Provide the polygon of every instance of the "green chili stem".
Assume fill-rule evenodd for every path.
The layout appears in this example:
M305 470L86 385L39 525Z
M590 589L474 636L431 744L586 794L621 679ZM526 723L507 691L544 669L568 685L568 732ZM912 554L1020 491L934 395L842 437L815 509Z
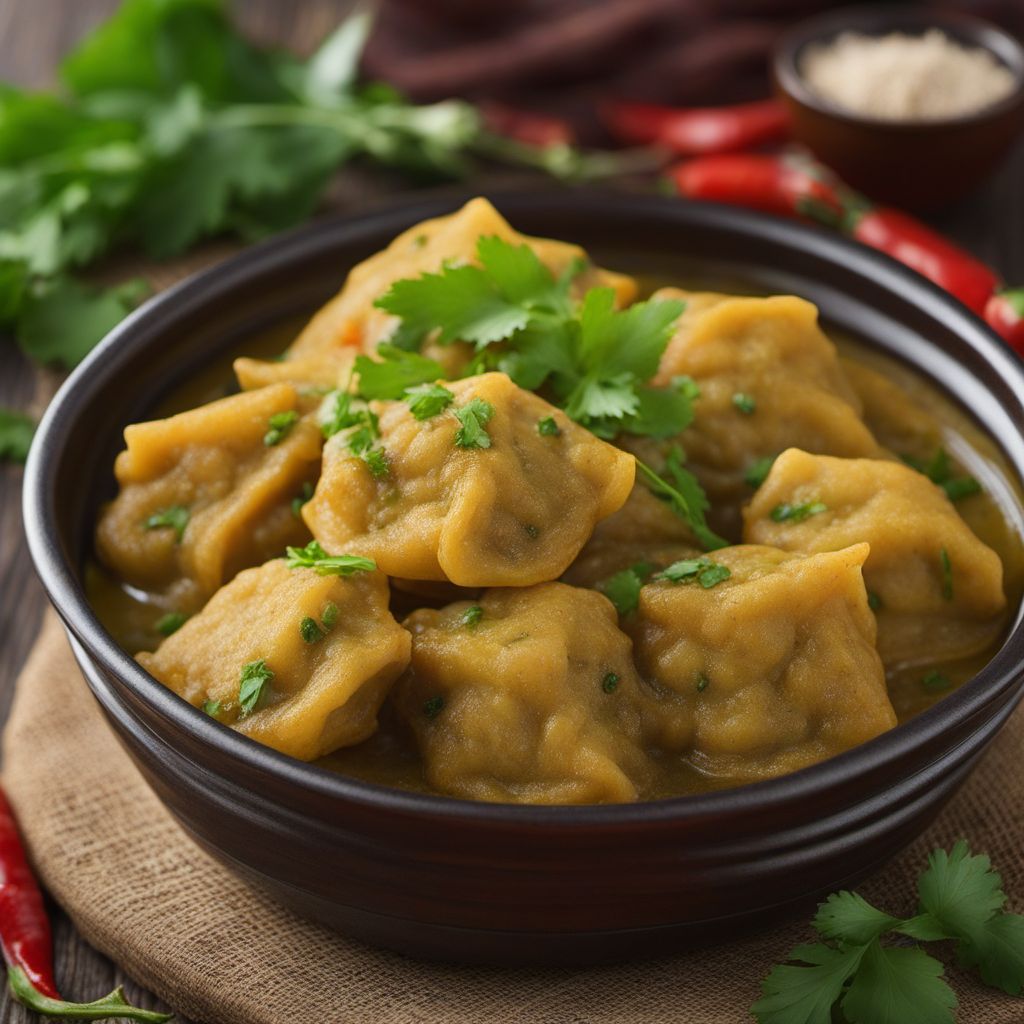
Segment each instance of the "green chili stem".
M21 968L12 966L8 970L9 985L16 999L26 1007L44 1016L68 1020L90 1021L117 1018L142 1022L146 1024L163 1024L174 1015L134 1007L126 1001L123 989L120 985L106 997L87 1003L74 1003L45 996L33 987L26 973Z

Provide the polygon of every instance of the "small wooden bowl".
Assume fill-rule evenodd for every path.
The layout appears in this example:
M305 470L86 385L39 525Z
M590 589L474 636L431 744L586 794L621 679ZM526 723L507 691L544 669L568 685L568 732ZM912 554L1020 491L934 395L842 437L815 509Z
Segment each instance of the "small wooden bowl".
M793 136L852 186L863 191L871 199L920 212L944 207L970 192L991 171L1024 129L1024 49L1013 37L992 24L964 14L885 4L837 10L802 22L785 35L776 49L773 68L776 90L790 112ZM800 68L808 47L832 41L846 31L879 37L895 31L917 36L934 27L965 46L985 49L1014 74L1017 84L1010 96L973 114L940 120L895 121L865 117L841 108L818 95L807 83Z

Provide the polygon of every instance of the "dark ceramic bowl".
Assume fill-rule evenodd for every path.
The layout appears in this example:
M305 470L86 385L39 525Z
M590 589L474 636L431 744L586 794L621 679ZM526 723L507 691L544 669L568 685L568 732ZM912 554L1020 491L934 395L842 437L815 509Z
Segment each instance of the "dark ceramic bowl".
M874 870L920 832L966 776L1022 696L1024 633L1019 614L1005 647L974 680L910 723L831 761L776 780L711 794L634 805L559 807L489 805L406 793L352 780L278 754L216 723L155 681L103 629L86 600L82 582L99 501L112 493L111 465L125 424L146 416L160 397L242 338L326 299L351 266L413 223L455 209L455 203L436 199L355 218L327 221L259 246L185 281L146 304L113 332L65 384L42 421L27 468L25 518L33 558L51 599L64 620L87 681L124 746L168 809L203 847L292 907L351 935L418 956L488 962L587 963L665 951L673 945L703 944L789 912ZM805 296L820 305L825 319L919 369L966 406L997 441L1017 473L1024 474L1024 369L983 323L934 286L884 256L811 228L721 207L657 198L558 193L494 196L498 206L520 230L579 241L599 259L640 271L672 265Z
M776 50L773 69L777 92L790 112L793 136L851 185L877 201L919 211L941 208L966 195L984 179L1024 131L1024 50L1014 38L992 24L963 14L926 7L885 4L868 7L844 8L803 21L784 36ZM800 66L809 46L830 42L847 30L875 37L895 32L918 36L935 27L965 46L987 50L1016 76L1016 89L1004 99L971 115L939 120L890 121L864 117L840 108L817 95L804 80Z

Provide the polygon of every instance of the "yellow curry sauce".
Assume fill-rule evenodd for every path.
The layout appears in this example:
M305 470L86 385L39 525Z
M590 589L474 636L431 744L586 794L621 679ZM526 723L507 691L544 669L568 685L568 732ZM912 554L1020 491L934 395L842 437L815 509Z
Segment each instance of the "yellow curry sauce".
M116 468L121 494L101 515L87 588L103 623L153 675L218 720L286 753L371 782L480 800L550 803L590 803L662 798L777 776L849 749L925 709L976 673L997 650L1024 591L1022 493L996 446L955 403L910 370L849 339L824 337L813 306L798 299L683 290L590 267L573 291L605 284L626 307L640 294L686 301L652 385L670 387L682 377L697 383L693 422L678 439L711 504L709 521L732 546L704 554L691 529L634 476L634 457L661 466L670 441L624 436L602 441L545 400L494 371L462 377L471 354L463 344L422 348L444 366L448 405L421 420L406 401L376 401L379 467L353 449L351 429L320 444L326 390L348 385L356 351L372 353L391 327L372 301L396 281L472 258L480 235L527 243L553 272L562 274L580 250L518 235L481 199L458 213L412 229L351 274L345 288L298 334L290 323L246 344L233 366L244 391L236 395L226 360L214 364L155 411L163 419L130 428ZM312 535L329 554L371 559L378 569L342 577L284 565L283 547L305 544ZM620 615L602 593L612 576L640 562L646 567L634 610ZM451 439L466 419L488 446L462 448ZM945 490L903 460L931 469ZM457 412L489 408L483 422Z

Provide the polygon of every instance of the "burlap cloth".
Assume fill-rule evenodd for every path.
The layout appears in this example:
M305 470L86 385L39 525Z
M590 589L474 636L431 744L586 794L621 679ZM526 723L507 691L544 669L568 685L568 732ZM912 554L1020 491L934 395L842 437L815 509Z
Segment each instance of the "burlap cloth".
M87 939L179 1011L211 1024L576 1024L623 1022L730 1024L746 1020L763 976L793 945L811 937L805 920L732 944L655 962L589 970L503 970L426 965L357 944L299 919L237 879L193 845L163 809L111 734L77 669L56 619L51 613L21 678L5 738L4 779L42 879ZM1024 911L1024 772L1021 761L1024 716L1017 713L965 787L926 835L860 890L896 913L911 910L916 877L930 848L965 836L975 850L988 852L1001 872L1015 909ZM971 977L951 969L951 982L961 999L959 1022L998 1024L1024 1021L1024 1003L979 986Z

